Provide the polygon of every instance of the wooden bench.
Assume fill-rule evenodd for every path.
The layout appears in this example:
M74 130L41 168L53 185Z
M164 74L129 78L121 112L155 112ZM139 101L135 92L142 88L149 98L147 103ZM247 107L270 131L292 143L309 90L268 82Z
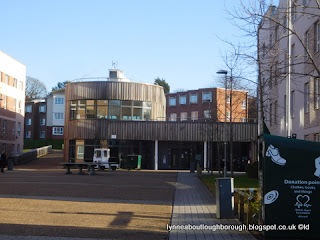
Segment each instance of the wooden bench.
M89 175L96 175L95 167L100 164L92 162L82 162L74 163L64 162L60 164L62 165L68 170L64 173L67 174L72 174L71 170L71 167L77 167L79 170L78 175L85 175L84 171L83 173L83 168L85 167L90 169L91 167L91 171Z

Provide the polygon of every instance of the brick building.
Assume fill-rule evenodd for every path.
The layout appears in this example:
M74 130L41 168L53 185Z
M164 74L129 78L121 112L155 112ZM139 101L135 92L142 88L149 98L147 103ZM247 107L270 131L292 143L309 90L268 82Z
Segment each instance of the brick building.
M36 99L38 100L27 101L25 105L25 136L24 134L25 139L37 140L38 139L46 139L47 132L46 121L47 110L46 101L43 99Z
M206 89L191 90L184 92L170 93L166 95L167 106L166 116L168 121L208 121L208 120L220 122L225 122L225 89L221 88L204 88ZM247 91L232 90L232 95L230 90L227 90L227 122L231 117L233 122L246 122L248 118L248 109L247 105L248 93Z
M26 71L26 66L1 51L0 52L0 152L5 151L8 156L14 156L20 154L23 148L24 116L25 87Z

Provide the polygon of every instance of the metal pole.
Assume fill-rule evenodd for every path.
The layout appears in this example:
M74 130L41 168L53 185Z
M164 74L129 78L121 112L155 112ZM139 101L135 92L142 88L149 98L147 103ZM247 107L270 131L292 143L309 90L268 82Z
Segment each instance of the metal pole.
M227 174L227 74L225 74L225 120L224 124L225 130L225 134L224 139L225 137L224 146L224 178L226 178Z

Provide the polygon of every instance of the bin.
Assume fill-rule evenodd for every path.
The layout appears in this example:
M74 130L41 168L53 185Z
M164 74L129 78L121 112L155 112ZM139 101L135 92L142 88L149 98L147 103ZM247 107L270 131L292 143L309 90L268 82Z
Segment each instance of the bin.
M7 169L9 170L13 170L14 163L14 159L11 157L10 156L7 160L7 166L8 164Z
M141 169L141 162L142 156L140 155L128 155L125 159L125 164L124 162L125 168L130 169Z
M233 188L233 178L216 178L216 214L217 218L223 219L228 218L234 218L234 209Z

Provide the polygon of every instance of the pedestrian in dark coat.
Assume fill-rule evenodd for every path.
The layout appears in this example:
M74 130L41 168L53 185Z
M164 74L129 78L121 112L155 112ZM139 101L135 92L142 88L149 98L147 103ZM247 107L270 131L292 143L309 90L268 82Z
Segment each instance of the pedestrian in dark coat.
M0 162L1 172L4 173L4 169L6 165L6 156L5 152L2 152L1 156L0 157Z

